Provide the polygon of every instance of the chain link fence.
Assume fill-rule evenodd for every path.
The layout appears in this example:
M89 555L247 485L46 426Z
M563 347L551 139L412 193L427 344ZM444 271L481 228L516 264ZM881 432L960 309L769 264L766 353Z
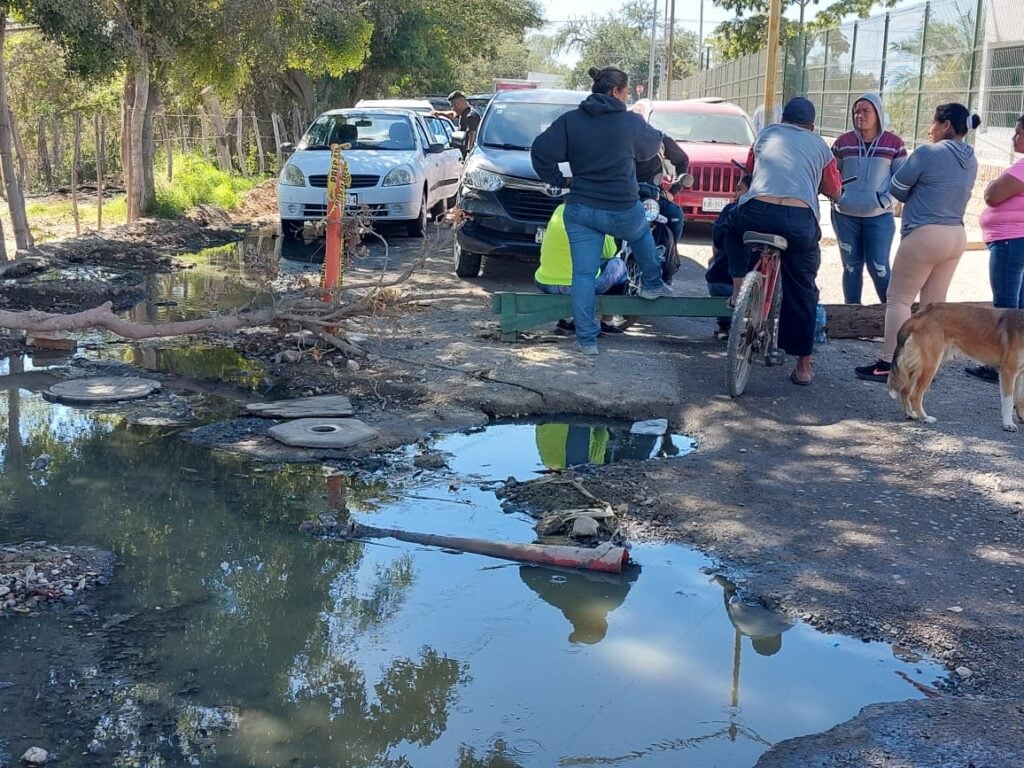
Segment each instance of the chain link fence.
M803 93L818 106L818 126L823 135L834 136L849 129L852 104L864 92L881 93L891 127L910 146L926 141L933 108L939 104L956 100L983 116L983 127L971 136L982 164L1002 168L1012 160L1012 136L1016 120L1024 113L1024 0L937 0L788 40L779 61L777 101L781 102ZM753 116L763 101L763 79L766 67L766 51L761 51L674 83L673 95L679 98L720 97L737 103Z

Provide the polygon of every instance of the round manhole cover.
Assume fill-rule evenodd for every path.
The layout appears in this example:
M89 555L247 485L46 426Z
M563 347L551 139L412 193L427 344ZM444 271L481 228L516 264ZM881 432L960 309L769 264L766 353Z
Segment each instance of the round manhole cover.
M142 399L161 389L161 384L156 381L139 378L109 377L97 377L68 380L56 383L46 391L47 395L60 402L85 404L92 403L104 403Z
M373 440L379 435L378 430L357 419L331 419L307 418L287 422L273 427L268 431L269 435L279 442L293 447L343 449Z

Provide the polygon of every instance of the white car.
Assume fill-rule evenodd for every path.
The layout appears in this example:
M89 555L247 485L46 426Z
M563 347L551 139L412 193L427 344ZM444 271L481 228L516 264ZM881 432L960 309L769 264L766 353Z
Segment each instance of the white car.
M282 169L278 181L278 201L284 237L301 239L304 223L326 217L326 192L331 144L350 144L351 148L343 152L352 178L344 203L350 213L365 206L375 221L406 223L410 236L423 237L429 215L443 215L449 201L457 195L462 168L462 153L451 145L451 123L442 119L405 110L357 108L329 111L319 116L309 128Z

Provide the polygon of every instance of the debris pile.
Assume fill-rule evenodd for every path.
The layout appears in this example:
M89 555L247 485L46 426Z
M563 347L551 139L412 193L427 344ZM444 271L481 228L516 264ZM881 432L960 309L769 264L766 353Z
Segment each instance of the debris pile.
M85 547L60 547L40 542L18 545L0 545L0 617L16 614L30 614L43 604L56 601L77 603L82 593L108 583L113 556L109 553Z
M233 215L236 221L278 220L277 182L275 178L261 182L243 195L240 203L234 211Z

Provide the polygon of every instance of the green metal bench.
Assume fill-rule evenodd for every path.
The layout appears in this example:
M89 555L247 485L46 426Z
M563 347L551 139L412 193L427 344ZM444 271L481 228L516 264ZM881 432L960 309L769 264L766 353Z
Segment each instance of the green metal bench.
M570 297L566 295L555 295L536 293L499 292L492 295L492 311L500 317L501 341L516 341L518 332L556 321L572 314ZM731 316L732 310L728 306L725 298L715 297L664 297L653 300L648 300L633 296L604 295L595 297L598 315L698 317L712 317Z

